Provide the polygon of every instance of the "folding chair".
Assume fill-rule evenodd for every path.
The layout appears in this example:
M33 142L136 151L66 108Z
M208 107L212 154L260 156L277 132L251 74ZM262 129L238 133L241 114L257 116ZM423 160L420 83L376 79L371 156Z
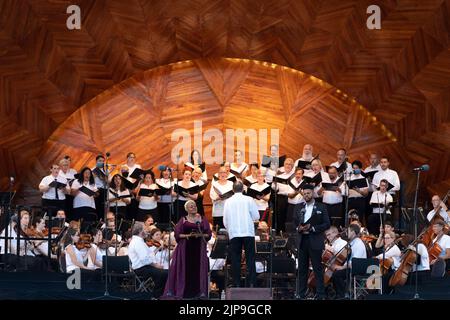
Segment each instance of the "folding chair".
M103 273L106 277L106 281L112 282L112 278L117 278L122 280L120 287L128 291L129 288L132 287L134 288L135 278L135 273L130 271L130 267L129 260L128 256L103 256L102 259ZM106 274L106 264L108 271Z
M371 290L376 290L381 295L383 291L382 284L382 276L379 267L379 260L374 258L370 259L357 258L353 258L352 261L351 277L352 289L352 299L357 300L362 299L369 294ZM370 272L371 269L374 272Z
M137 274L135 270L130 271L134 274L134 286L135 292L147 292L152 293L155 285L151 276L150 275L146 277L142 275Z

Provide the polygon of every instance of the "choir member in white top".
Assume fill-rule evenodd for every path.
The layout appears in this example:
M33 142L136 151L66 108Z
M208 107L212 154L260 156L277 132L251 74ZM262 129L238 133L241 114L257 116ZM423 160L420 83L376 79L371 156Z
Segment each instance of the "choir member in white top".
M98 192L98 196L95 199L96 212L98 217L103 217L105 210L105 204L106 196L108 185L107 176L107 172L105 169L105 158L102 154L96 155L96 166L91 169ZM111 171L113 166L109 165L112 167L107 170ZM108 177L111 179L111 176Z
M186 166L190 167L193 171L196 168L200 168L201 172L201 176L202 180L207 181L207 174L205 164L202 160L200 153L197 149L195 149L191 152L190 161L185 163L185 167Z
M399 177L396 171L389 169L389 161L388 157L382 157L380 161L380 164L381 170L376 173L373 178L372 183L375 187L379 187L381 180L387 180L389 184L393 185L393 187L389 190L388 191L391 195L395 195L395 192L400 190L400 182Z
M256 163L252 163L249 167L250 175L247 176L243 181L244 186L244 190L246 191L248 187L252 184L257 182L257 172L259 169L259 165ZM264 169L264 175L266 171ZM261 169L263 169L262 167Z
M444 222L448 224L449 222L448 208L446 206L442 201L438 195L434 195L432 198L433 211L432 209L427 215L427 219L430 223L434 218L440 218L445 221Z
M379 182L380 190L373 192L370 202L372 208L372 212L368 218L367 227L371 235L372 234L377 234L378 226L385 220L381 215L387 214L388 215L392 215L389 208L389 204L393 202L393 198L387 191L388 182L385 179Z
M237 177L232 173L231 172L231 166L230 162L225 162L224 161L223 166L226 170L226 171L227 174L226 179L232 182L236 181ZM217 174L214 174L213 179L214 180L216 181L219 180L219 173L215 173Z
M213 181L210 190L210 197L213 203L212 213L213 221L214 226L218 225L220 229L224 228L223 219L223 213L225 202L229 199L225 196L233 193L233 183L227 179L228 174L225 166L221 166L219 170L218 175L219 179L217 181Z
M136 179L130 177L133 173L136 168L137 168L141 169L141 165L137 164L136 161L136 155L131 152L127 154L127 163L121 166L121 170L122 176L123 176L129 181L132 183L135 183Z
M314 160L313 153L313 146L310 144L305 144L303 148L303 150L302 157L296 160L294 164L295 169L296 168L299 166L299 162L301 161L305 161L312 162L313 158ZM310 174L312 170L311 168L305 168L304 170L304 174Z
M270 148L270 156L272 160L270 164L265 173L266 173L265 179L268 184L272 183L273 177L277 174L283 172L284 172L284 167L280 167L281 163L277 162L278 161L273 161L273 159L278 159L279 161L279 149L278 145L271 145Z
M187 215L184 205L189 200L197 200L198 196L198 193L192 194L183 191L175 192L175 186L172 192L172 197L176 198L175 203L175 209L176 221L178 222L179 219ZM192 175L191 170L185 169L183 173L183 179L175 184L177 187L181 187L185 189L189 189L196 186L195 182L191 181Z
M352 182L349 182L346 189L349 198L348 205L349 210L355 209L359 218L362 222L366 215L366 198L369 192L369 183L367 179L362 175L362 163L358 160L352 161L353 173L349 176L351 177L345 181L355 181L354 184L359 183L359 182L364 183L365 186L360 186L352 185Z
M274 225L277 233L286 231L286 222L288 206L288 195L290 191L289 181L293 178L294 174L294 168L293 166L294 162L292 158L287 158L284 163L283 169L282 173L278 173L274 178L274 180L272 183L272 188L277 194L276 202L277 200L276 211L274 214Z
M61 159L59 163L60 169L59 176L63 177L67 179L68 185L70 187L75 179L75 175L77 174L76 170L72 168L70 168L70 160L69 160L65 158ZM65 196L65 211L67 212L69 217L72 217L73 205L73 197L74 196L70 195L70 189L69 191Z
M170 190L166 194L160 195L159 199L157 200L158 204L157 206L158 210L158 217L160 223L169 223L170 219L171 212L173 208L173 203L176 198L172 197L171 191L176 180L177 179L173 179L171 169L166 166L160 172L160 178L155 181L159 188L161 187ZM175 221L175 216L172 214L172 221Z
M370 153L370 165L364 169L365 174L366 173L375 172L381 171L381 167L379 163L378 155L376 153L372 153L371 155ZM371 193L375 191L377 189L373 186L372 182L372 178L369 178L369 192Z
M339 172L344 172L348 175L350 175L351 172L352 174L352 166L347 160L347 153L345 149L342 148L337 151L337 161L330 164L330 166L333 166L337 168ZM343 170L340 170L341 166L345 167L345 169Z
M265 211L268 209L269 205L268 205L270 198L270 192L265 195L257 195L256 198L253 198L257 206L260 216L260 220L268 221L269 216L267 212ZM251 189L260 192L267 189L268 187L270 191L270 186L265 181L265 176L262 170L258 170L257 173L257 182L251 185L248 189Z
M136 219L138 221L144 221L145 216L149 214L158 222L160 221L158 213L158 203L159 197L153 190L155 190L159 187L155 184L154 173L150 171L145 173L143 181L140 181L136 189L135 188L136 199L139 203L138 209L138 213ZM151 190L152 194L148 196L139 195L140 190Z
M60 209L65 209L65 202L66 194L70 193L70 188L67 179L59 174L61 170L57 164L53 164L50 170L50 174L42 179L39 185L39 190L42 194L42 206L47 207L52 210L52 216Z
M108 194L108 198L109 202L110 210L117 214L117 218L125 218L126 216L127 207L131 202L131 196L130 192L124 185L123 178L119 174L115 174L112 179L109 187Z
M328 170L328 175L323 177L325 178L322 181L321 187L318 191L318 195L322 196L323 202L327 207L328 213L331 220L331 224L337 226L344 226L343 219L344 214L343 209L343 194L345 194L345 183L342 178L339 178L337 168L331 165ZM324 187L324 183L333 184L338 184L330 190L326 190Z
M97 192L98 190L95 184L91 169L85 166L80 172L80 177L74 181L72 185L71 192L74 197L74 201L73 205L74 211L74 217L76 221L82 218L86 221L90 221L97 220L96 208L95 203L94 197L98 196Z
M323 180L329 180L328 173L327 173L323 171L323 167L321 161L318 159L314 159L311 164L311 169L308 173L304 173L304 177L312 178L316 178L319 173L320 175L320 179ZM316 199L320 199L321 202L322 197L318 192L321 188L321 182L319 183L315 183L311 182L310 184L314 185L314 189L313 196Z
M242 181L245 177L247 174L249 168L247 163L243 162L244 155L243 157L242 151L238 150L236 151L235 152L235 158L236 162L231 163L230 166L230 172L234 174L236 178Z
M327 230L326 229L325 234L327 241L325 245L325 249L329 251L335 255L341 252L342 249L347 245L347 241L344 240L340 237L338 229L334 226L332 226Z
M293 219L294 207L298 204L304 202L301 186L303 182L303 175L304 171L302 168L296 167L294 177L289 180L288 185L288 206L287 211L286 224L293 223Z

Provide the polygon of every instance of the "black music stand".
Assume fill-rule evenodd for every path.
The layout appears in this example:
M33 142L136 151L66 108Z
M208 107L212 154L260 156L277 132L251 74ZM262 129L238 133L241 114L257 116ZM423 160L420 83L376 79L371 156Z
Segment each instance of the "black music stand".
M227 234L224 234L219 231L214 245L211 251L210 258L213 259L225 259L225 282L224 287L227 288L228 286L228 267L227 267L229 239ZM210 277L211 273L214 270L210 270L208 274L208 277Z

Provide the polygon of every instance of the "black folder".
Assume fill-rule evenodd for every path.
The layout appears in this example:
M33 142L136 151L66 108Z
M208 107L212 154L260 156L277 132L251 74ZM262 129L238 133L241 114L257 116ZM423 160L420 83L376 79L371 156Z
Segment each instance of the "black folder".
M215 187L213 185L213 187L215 191L218 195L221 200L224 200L229 198L234 195L234 192L231 190L223 194Z
M362 179L357 179L348 181L348 185L349 189L358 188L367 188L368 186L367 179L365 178L360 178Z
M84 193L90 197L94 196L96 193L90 189L85 186L81 186L79 189L79 191Z
M246 195L256 199L259 195L259 197L263 197L270 193L271 191L271 187L269 186L267 187L261 191L258 191L254 189L250 188L247 189Z
M303 179L306 183L311 184L317 185L321 183L322 181L322 176L320 171L318 174L317 174L313 177L304 176Z
M64 188L68 185L67 184L61 183L57 181L53 180L55 181L52 181L49 185L49 187L54 188L56 187L58 189Z
M183 193L185 193L189 194L194 195L198 193L200 188L199 187L198 185L195 185L189 188L185 188L177 184L175 184L174 187L174 192L178 193L179 194L183 195Z
M155 189L155 193L158 195L162 196L163 195L170 195L171 189L173 188L166 188L158 184L157 185L159 189Z
M264 155L262 160L262 164L261 164L263 167L270 168L271 164L274 163L276 164L278 161L278 166L276 167L280 167L284 166L284 163L286 159L286 155L283 155L279 157L272 157L265 155Z

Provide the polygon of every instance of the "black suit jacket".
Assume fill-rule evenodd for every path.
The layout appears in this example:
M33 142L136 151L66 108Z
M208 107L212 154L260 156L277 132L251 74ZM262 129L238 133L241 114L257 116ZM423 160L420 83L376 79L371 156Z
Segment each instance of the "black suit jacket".
M309 224L311 225L309 233L311 248L317 250L324 249L324 231L330 227L330 220L328 214L327 209L325 205L321 203L315 202L314 205L311 217L308 221L303 221L306 211L306 207L305 203L301 203L296 205L294 209L294 225L298 227L301 224ZM301 243L302 237L302 233L298 233L299 235L299 246Z

